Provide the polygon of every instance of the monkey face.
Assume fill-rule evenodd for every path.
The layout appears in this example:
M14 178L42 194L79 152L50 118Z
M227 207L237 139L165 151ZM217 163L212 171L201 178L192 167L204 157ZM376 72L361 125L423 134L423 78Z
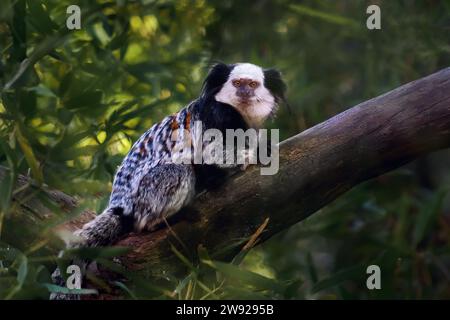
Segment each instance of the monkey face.
M235 93L238 98L240 103L246 105L246 104L250 104L251 100L251 98L255 96L255 89L260 86L259 82L249 78L240 78L238 79L234 79L231 81L232 85L236 88L236 93Z
M235 65L219 92L215 95L215 99L220 102L230 105L238 110L250 126L255 127L260 127L266 118L273 113L276 107L276 103L275 98L269 90L264 86L264 71L259 67L255 65L247 63L242 63Z

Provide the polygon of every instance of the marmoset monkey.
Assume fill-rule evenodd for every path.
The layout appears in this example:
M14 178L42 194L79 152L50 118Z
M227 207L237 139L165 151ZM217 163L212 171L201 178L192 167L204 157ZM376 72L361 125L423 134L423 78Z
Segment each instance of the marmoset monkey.
M157 225L190 203L198 192L208 187L209 183L225 171L230 170L230 167L212 164L174 163L174 155L182 149L178 144L181 139L173 137L190 134L193 138L199 135L193 123L200 120L204 129L218 129L225 135L227 129L259 129L266 119L274 115L280 102L284 101L286 86L277 70L264 68L248 63L227 64L219 63L212 67L203 84L201 93L199 97L177 113L166 117L160 122L155 124L136 141L118 169L115 176L108 206L103 212L76 232L79 239L68 247L90 247L111 245L128 232L147 230Z
M240 63L229 65L219 63L213 66L204 82L200 97L175 114L168 116L145 132L134 144L116 173L108 206L103 212L77 232L83 246L99 246L110 245L123 235L133 230L137 232L150 229L172 215L191 202L197 192L207 186L207 180L212 178L222 170L227 170L217 165L176 164L172 161L173 153L177 148L174 137L177 133L190 132L194 127L194 121L201 121L204 129L215 128L224 133L226 129L237 129L260 128L266 119L276 112L278 104L283 100L286 87L279 72L273 69L264 70L258 66L248 63ZM195 131L191 136L196 136Z

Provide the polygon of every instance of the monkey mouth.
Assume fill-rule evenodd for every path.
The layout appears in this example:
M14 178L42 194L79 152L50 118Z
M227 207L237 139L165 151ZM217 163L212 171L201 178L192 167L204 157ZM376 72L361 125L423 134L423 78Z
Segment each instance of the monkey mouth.
M247 106L251 105L252 101L250 98L239 98L238 101L239 105L243 106Z

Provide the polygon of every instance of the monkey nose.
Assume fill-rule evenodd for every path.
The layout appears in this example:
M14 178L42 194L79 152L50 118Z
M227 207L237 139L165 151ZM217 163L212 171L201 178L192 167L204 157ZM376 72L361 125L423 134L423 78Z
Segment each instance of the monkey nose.
M251 90L247 89L241 89L237 90L236 94L239 98L246 99L250 98L253 94L253 92Z

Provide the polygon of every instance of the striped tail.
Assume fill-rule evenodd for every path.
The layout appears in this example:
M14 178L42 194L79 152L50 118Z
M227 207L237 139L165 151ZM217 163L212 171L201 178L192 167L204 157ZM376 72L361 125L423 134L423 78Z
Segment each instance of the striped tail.
M110 208L110 207L105 210L93 220L87 223L79 230L74 233L81 239L71 244L70 247L96 247L112 245L120 239L125 234L133 230L133 216L123 215L123 209L119 207Z

